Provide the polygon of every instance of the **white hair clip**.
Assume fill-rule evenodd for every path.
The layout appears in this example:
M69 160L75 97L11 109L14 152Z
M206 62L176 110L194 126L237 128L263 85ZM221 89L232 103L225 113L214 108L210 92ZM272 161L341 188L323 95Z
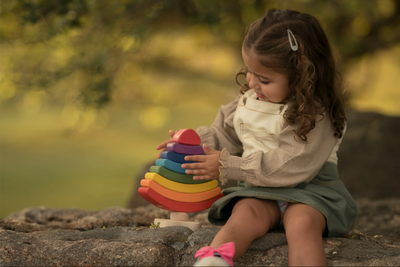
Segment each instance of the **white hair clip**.
M288 36L291 48L293 51L297 51L298 49L298 44L296 39L294 35L291 30L288 29L287 32L288 32ZM293 37L294 43L292 40Z

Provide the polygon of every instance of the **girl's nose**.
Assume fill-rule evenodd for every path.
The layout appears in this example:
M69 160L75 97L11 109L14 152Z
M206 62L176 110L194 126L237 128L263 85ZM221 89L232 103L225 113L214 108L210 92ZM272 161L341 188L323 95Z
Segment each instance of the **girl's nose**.
M250 88L255 89L258 85L257 81L257 77L253 74L249 73L247 73L247 80Z

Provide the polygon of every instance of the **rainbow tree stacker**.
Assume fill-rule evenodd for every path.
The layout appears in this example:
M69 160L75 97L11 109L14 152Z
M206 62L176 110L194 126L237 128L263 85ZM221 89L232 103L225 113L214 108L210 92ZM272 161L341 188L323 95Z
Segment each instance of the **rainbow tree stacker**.
M188 212L197 212L205 210L211 207L214 202L223 196L216 180L193 180L193 175L185 174L185 169L181 168L181 164L189 162L184 159L186 155L200 155L204 153L200 138L194 130L190 129L182 129L173 136L172 142L167 145L166 150L160 153L160 157L156 161L156 165L151 167L149 172L145 174L145 179L141 180L138 192L146 201L160 208L170 211L170 219L155 219L155 223L160 223L160 227L175 226L185 226L195 231L200 227L200 223L196 222L188 221L189 216Z

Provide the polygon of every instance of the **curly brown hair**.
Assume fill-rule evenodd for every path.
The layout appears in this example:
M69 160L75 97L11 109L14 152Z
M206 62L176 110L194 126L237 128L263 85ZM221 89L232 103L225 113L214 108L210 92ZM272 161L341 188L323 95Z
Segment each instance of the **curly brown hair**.
M284 102L289 105L283 117L289 125L299 125L295 131L296 137L307 144L307 135L315 126L318 115L328 114L335 128L334 137L342 138L346 120L340 74L336 71L336 65L330 44L319 22L311 15L291 10L283 10L271 9L262 17L253 23L247 28L245 38L243 42L243 50L248 51L252 50L259 56L261 64L287 76L289 81L290 92ZM241 94L250 89L248 83L240 83L240 78L246 77L246 71L240 71L236 76L236 81L241 87ZM293 32L298 44L298 51L293 51L290 46L287 29Z

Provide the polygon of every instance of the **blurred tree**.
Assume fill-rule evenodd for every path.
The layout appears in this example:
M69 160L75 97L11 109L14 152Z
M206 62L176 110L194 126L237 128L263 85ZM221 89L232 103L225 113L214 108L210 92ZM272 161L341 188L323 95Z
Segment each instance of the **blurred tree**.
M343 62L396 45L400 42L400 0L326 0L219 0L100 0L9 0L1 2L0 34L1 42L1 89L0 100L8 100L29 93L41 92L46 97L66 103L99 108L110 101L115 85L116 78L125 64L134 62L125 76L130 76L133 83L131 102L143 104L147 101L139 82L133 77L142 75L144 67L150 66L184 72L190 75L208 75L207 70L203 72L190 68L169 54L155 51L159 48L149 45L149 39L160 33L166 33L162 42L157 43L163 45L174 42L176 37L172 32L199 29L193 33L206 45L220 45L236 49L239 58L243 31L247 25L259 17L269 8L290 8L315 15L321 22ZM201 29L206 29L214 37L208 43ZM217 78L208 76L211 80Z

